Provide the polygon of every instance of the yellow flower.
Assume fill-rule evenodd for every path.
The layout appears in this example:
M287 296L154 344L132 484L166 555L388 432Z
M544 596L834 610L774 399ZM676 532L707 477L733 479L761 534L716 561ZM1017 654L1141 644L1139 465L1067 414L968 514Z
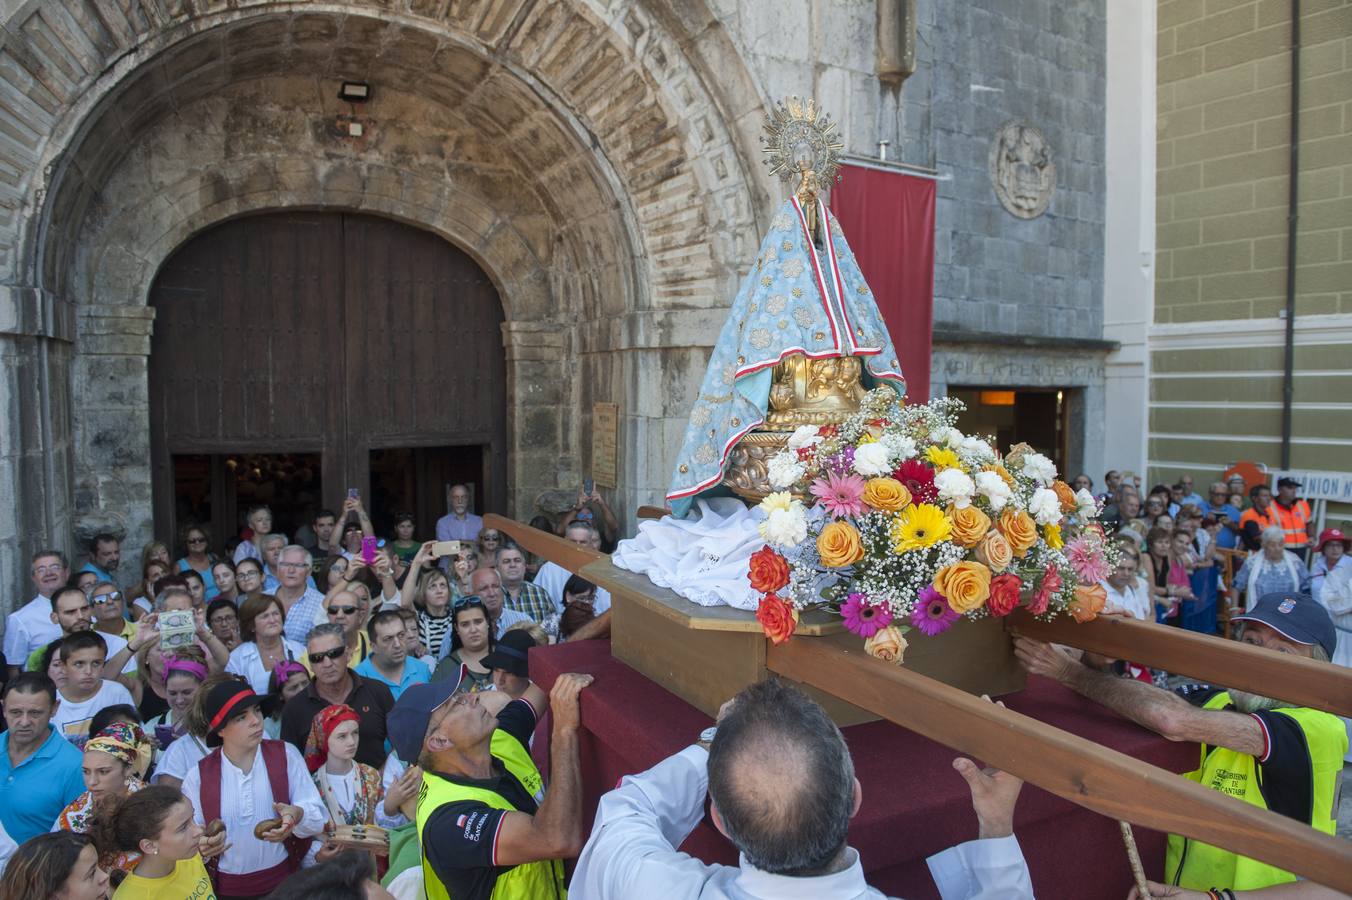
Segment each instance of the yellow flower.
M872 434L868 432L864 432L860 437L858 443L859 446L877 442L877 438Z
M882 477L868 480L862 495L863 502L874 509L890 512L898 512L911 502L911 496L907 488L898 481L889 477Z
M791 493L784 491L771 493L764 497L760 504L760 508L768 515L775 510L788 512L794 499Z
M1049 547L1054 550L1058 550L1062 548L1064 544L1062 537L1060 525L1053 524L1044 526L1043 529L1044 538Z
M995 472L1005 483L1011 490L1016 487L1015 482L1012 476L1003 465L997 464L989 464L982 467L982 471L987 472Z
M951 533L951 524L940 508L931 504L916 504L906 508L893 522L891 530L895 551L899 553L911 550L926 548L949 537Z
M939 471L950 468L956 468L961 469L961 465L957 455L953 450L936 446L932 446L925 450L925 458Z

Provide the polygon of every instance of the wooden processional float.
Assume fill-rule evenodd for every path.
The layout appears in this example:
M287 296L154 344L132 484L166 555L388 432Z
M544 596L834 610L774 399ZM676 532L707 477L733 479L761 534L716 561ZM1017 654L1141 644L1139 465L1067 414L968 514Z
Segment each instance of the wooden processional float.
M1019 609L1005 618L961 619L942 635L910 642L901 666L870 657L838 617L822 610L803 613L791 640L775 646L751 613L727 607L702 607L611 563L610 557L497 515L487 515L484 524L510 536L525 549L601 586L611 594L611 653L618 659L710 716L738 691L772 673L801 684L841 726L881 718L1018 776L1064 799L1111 818L1202 841L1286 869L1317 883L1352 894L1352 844L981 698L1022 690L1027 676L1015 661L1009 627L1021 634L1352 717L1352 670L1235 642L1119 617L1100 617L1079 625L1066 615L1044 622ZM861 408L863 360L842 346L803 354L793 343L779 356L752 342L743 356L710 360L704 403L727 395L728 369L757 371L763 358L774 364L762 425L737 435L721 477L724 487L754 503L770 492L766 464L798 426L841 423ZM841 146L833 124L812 103L793 98L776 106L766 125L766 148L772 175L798 180L794 199L807 235L800 249L811 261L817 259L811 246L836 248L817 196L833 183ZM740 336L755 310L757 283L770 292L776 272L792 278L783 262L798 246L782 230L759 256L742 312L736 300L728 318L741 315ZM886 331L862 279L850 291L835 273L836 290L820 285L842 311L848 306ZM639 518L661 518L669 510L644 506ZM872 370L872 378L901 377L894 358L891 371ZM800 335L805 347L826 335ZM765 310L783 296L768 296Z
M943 639L913 641L902 667L871 658L837 618L825 613L805 614L792 640L775 647L750 613L725 607L701 607L651 583L646 577L614 567L607 554L578 547L561 538L498 515L486 515L485 525L507 534L530 553L556 563L609 591L612 597L612 655L710 715L741 688L772 673L804 685L842 725L880 717L1017 776L1053 794L1105 816L1163 832L1181 834L1285 869L1320 884L1352 894L1352 843L1210 789L1171 772L992 703L914 668L912 652ZM1008 617L1010 627L1025 635L1268 696L1352 717L1352 670L1225 639L1113 616L1076 624L1069 616L1043 622L1020 610ZM918 658L921 667L934 665L934 657ZM658 507L641 512L664 514Z

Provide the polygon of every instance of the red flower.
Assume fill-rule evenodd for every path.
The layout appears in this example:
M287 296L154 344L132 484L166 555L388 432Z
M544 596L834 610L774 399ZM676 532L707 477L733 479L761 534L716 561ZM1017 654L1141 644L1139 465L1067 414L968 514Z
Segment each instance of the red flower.
M913 503L933 503L939 494L934 486L935 473L932 467L917 460L908 460L902 462L892 474L892 477L906 486L911 495Z
M789 568L783 557L767 546L752 554L750 558L748 577L752 588L759 593L771 593L787 585L789 581Z
M1022 586L1021 580L1015 574L1002 574L993 578L990 587L990 592L986 605L992 616L1001 617L1009 614L1018 605Z
M829 425L821 426L818 430L818 435L824 438L828 438L836 435L839 429L837 425L831 424Z
M1027 608L1035 615L1041 615L1047 611L1051 597L1060 591L1064 585L1060 573L1054 565L1049 564L1043 574L1036 593Z
M782 643L791 637L797 625L798 613L791 605L775 594L768 594L761 600L755 617L761 624L766 637L776 644Z

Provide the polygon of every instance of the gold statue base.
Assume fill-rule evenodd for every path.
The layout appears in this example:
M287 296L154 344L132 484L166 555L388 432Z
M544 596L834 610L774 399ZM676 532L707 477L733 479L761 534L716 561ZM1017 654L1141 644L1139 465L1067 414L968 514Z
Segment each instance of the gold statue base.
M745 435L732 450L723 483L743 499L757 503L776 489L768 481L768 463L773 456L785 448L790 434L802 425L820 427L843 422L857 412L866 390L862 383L862 362L858 357L848 356L810 359L799 352L785 358L774 369L766 420L762 427ZM795 490L794 495L807 502L807 492Z

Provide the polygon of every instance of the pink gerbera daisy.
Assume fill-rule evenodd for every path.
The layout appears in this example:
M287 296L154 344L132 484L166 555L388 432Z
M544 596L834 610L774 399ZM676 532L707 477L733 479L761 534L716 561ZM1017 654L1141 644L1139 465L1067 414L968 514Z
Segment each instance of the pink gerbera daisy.
M851 593L841 608L841 612L845 627L861 637L870 638L891 622L891 610L884 604L870 603L866 595L859 593Z
M835 518L858 517L864 513L864 505L861 498L866 485L863 478L854 474L841 475L829 473L823 478L818 478L812 483L810 490L827 512Z
M1110 573L1110 568L1099 544L1082 537L1070 543L1065 549L1067 559L1078 579L1084 584L1092 585L1107 578Z
M1063 580L1059 571L1054 565L1048 564L1032 601L1028 606L1029 611L1035 615L1040 615L1046 612L1049 606L1051 598L1063 588Z
M921 591L911 615L911 623L927 636L934 636L948 630L959 617L959 613L951 608L947 600L931 585Z

